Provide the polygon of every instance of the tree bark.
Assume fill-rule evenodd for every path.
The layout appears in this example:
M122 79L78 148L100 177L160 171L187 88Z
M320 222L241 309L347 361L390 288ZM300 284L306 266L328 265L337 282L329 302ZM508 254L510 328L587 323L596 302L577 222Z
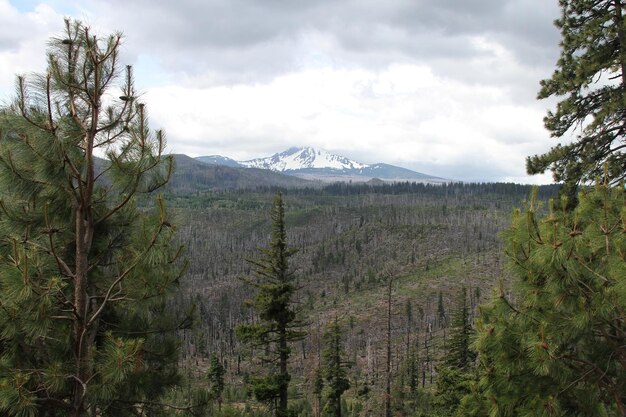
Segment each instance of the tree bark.
M387 299L388 304L387 319L387 346L386 369L386 379L385 402L385 417L391 417L391 348L391 316L392 298L391 300L392 292L392 285L393 281L392 277L389 277Z
M279 339L280 359L280 369L281 383L279 393L279 402L276 414L277 417L286 417L288 408L288 383L285 379L289 377L287 368L288 362L288 353L286 329L283 327L280 331Z

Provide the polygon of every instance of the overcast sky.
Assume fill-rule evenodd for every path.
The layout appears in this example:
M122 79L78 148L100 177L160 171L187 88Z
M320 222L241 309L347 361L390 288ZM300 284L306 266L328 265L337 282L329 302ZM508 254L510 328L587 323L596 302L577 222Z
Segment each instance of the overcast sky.
M545 152L557 142L544 129L542 119L554 102L536 101L540 80L551 76L558 54L559 34L552 21L559 16L558 0L80 0L0 0L0 102L7 103L13 95L15 73L44 72L46 40L62 32L64 15L82 20L103 35L119 30L125 34L122 61L135 67L136 82L149 109L152 127L166 129L169 151L194 156L218 154L241 160L267 156L293 146L314 146L366 163L384 162L447 178L470 181L550 182L550 176L526 177L524 160L527 155Z

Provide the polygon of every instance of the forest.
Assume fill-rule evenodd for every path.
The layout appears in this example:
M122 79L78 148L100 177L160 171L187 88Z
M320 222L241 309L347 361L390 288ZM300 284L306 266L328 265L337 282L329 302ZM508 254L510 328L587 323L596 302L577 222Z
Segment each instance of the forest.
M164 132L152 130L130 66L119 67L120 33L101 37L80 21L66 19L64 34L50 40L47 73L29 77L18 76L14 101L0 110L0 415L20 417L173 416L257 417L474 416L626 416L626 229L625 146L626 38L621 0L563 0L557 26L562 33L561 55L552 78L542 81L539 97L560 99L544 120L546 129L557 139L576 130L576 138L526 160L529 174L552 172L556 184L535 187L509 183L381 183L308 185L281 175L206 166L166 152Z
M255 291L241 279L254 274L254 266L247 261L259 256L259 249L267 245L271 231L270 211L275 194L280 192L285 205L284 222L289 246L297 250L289 259L295 274L298 289L294 292L293 301L304 321L306 336L292 346L293 358L292 384L301 387L298 415L315 415L324 402L315 397L315 383L324 352L324 332L337 318L346 364L346 376L353 385L342 400L343 415L381 415L386 377L386 345L389 337L392 348L390 363L395 395L392 414L428 413L432 406L430 397L436 381L437 368L454 336L454 317L461 307L466 309L468 323L472 323L480 302L489 299L492 289L503 279L509 285L500 233L510 225L512 208L525 204L533 187L510 184L450 184L446 185L397 184L376 186L331 185L321 189L239 190L193 195L165 194L170 209L184 226L179 231L180 240L185 243L190 265L176 303L197 306L200 322L184 333L183 363L190 381L201 380L210 367L211 358L217 357L224 368L225 395L234 408L245 407L247 390L244 381L256 371L250 359L259 353L250 352L236 336L237 324L257 321L257 313L241 300L252 300ZM543 186L536 191L544 203L559 192L557 186ZM387 310L389 301L391 310L389 336L387 331ZM386 299L390 284L392 298ZM459 304L463 293L467 302Z

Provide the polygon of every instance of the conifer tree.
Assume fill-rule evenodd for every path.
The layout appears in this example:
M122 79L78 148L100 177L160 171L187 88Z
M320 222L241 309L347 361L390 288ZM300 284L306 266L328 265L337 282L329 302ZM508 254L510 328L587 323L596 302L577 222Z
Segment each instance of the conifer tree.
M218 410L221 411L222 402L223 402L222 394L225 385L224 382L225 369L217 355L212 355L210 362L210 366L208 371L207 376L209 383L209 392L212 398L217 401L218 405Z
M412 347L409 352L407 359L407 374L409 389L412 398L416 398L419 386L419 356L418 352L416 348Z
M452 315L450 334L450 339L445 357L437 368L438 373L436 384L435 396L433 400L433 413L437 416L452 416L459 415L468 416L471 414L459 414L459 409L463 397L471 394L471 385L476 381L477 377L475 370L476 353L471 348L473 330L472 325L472 320L469 309L467 297L467 289L463 286L457 298L455 309Z
M16 99L0 111L0 333L0 414L12 416L122 416L135 413L139 407L148 413L158 406L159 396L177 381L175 341L166 333L180 324L165 315L167 296L182 271L175 261L181 251L170 244L174 232L160 197L153 209L138 209L136 196L156 190L167 181L172 169L171 159L163 157L163 133L149 131L145 106L137 100L130 66L121 72L118 61L121 35L98 38L83 23L66 20L64 36L50 40L47 73L30 78L18 77Z
M303 339L306 334L302 329L303 323L294 305L293 297L297 289L294 273L289 266L288 260L296 251L288 247L284 220L285 212L282 196L279 192L275 198L271 214L272 227L270 244L261 250L261 258L249 261L255 268L256 279L249 279L245 281L258 290L252 304L259 317L259 323L239 325L236 331L241 340L255 347L261 347L263 351L262 362L267 374L262 377L255 377L250 380L256 399L265 403L272 408L276 417L286 417L288 413L288 387L290 379L288 364L291 351L289 345L293 342Z
M527 170L529 174L541 173L551 169L557 182L563 182L570 199L575 198L576 184L594 181L596 177L602 175L604 165L608 166L608 175L613 186L626 177L626 170L626 68L626 22L624 16L624 0L560 0L562 15L555 23L562 33L561 54L552 78L542 81L538 97L542 99L554 96L561 99L554 112L550 111L544 119L545 125L553 137L569 139L575 128L578 135L577 140L566 144L558 144L545 154L527 158Z
M342 413L341 400L343 393L350 388L350 382L347 376L347 368L350 364L346 359L346 353L343 345L342 336L342 330L336 317L333 321L329 323L328 327L323 336L324 347L322 354L323 375L326 381L326 392L327 402L324 408L324 415L331 417L341 417Z
M473 333L472 322L467 300L467 289L462 286L457 302L455 311L452 318L450 333L450 339L447 353L444 361L447 366L461 370L465 370L473 365L476 355L470 347L471 343L471 337Z
M565 416L626 416L626 216L624 186L612 187L606 181L580 194L580 203L573 212L554 209L552 204L546 217L539 219L533 198L524 213L516 212L512 226L506 235L506 251L511 260L511 268L517 277L515 296L509 297L502 288L489 305L481 307L481 314L477 324L477 342L483 373L481 384L494 416L530 415Z
M439 328L443 328L447 327L447 316L444 305L442 292L440 291L438 295L438 299L437 314L439 324L438 326Z
M322 397L324 385L324 381L322 369L321 367L317 367L315 371L313 378L313 392L316 398L316 416L318 417L321 415L322 401Z

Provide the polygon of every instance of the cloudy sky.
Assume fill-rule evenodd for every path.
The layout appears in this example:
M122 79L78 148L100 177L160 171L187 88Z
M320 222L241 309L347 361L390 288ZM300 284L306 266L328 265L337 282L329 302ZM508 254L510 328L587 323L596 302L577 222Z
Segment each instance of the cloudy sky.
M536 101L539 81L551 75L558 55L559 33L552 23L559 15L558 0L113 0L0 0L0 103L7 103L13 94L15 73L44 72L46 40L62 32L64 15L81 19L102 35L117 31L125 33L122 61L135 67L136 82L147 104L153 127L166 129L169 151L194 156L219 154L241 160L267 156L293 146L314 146L366 163L384 162L447 178L472 181L550 182L550 176L526 177L524 156L544 152L557 142L543 128L542 118L554 102Z

